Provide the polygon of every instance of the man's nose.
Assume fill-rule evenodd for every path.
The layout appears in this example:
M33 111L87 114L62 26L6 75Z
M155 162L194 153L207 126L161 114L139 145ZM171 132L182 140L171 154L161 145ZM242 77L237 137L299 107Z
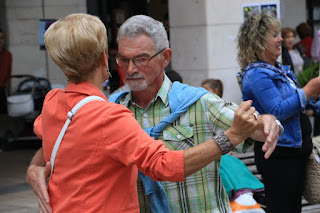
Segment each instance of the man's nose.
M135 73L138 72L138 68L133 62L133 60L129 60L129 62L127 68L127 72L130 76L131 75Z

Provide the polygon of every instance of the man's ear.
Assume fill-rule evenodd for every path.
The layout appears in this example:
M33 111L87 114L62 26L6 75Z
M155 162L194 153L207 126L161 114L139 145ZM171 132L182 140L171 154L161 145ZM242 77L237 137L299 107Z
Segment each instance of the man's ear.
M163 64L164 68L167 67L171 60L172 56L172 50L170 48L166 48L162 53L163 57L164 57Z

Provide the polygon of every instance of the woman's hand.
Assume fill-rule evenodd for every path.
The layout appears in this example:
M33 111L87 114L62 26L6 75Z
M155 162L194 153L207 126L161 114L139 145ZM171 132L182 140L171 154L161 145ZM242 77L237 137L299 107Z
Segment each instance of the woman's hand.
M307 85L303 87L303 89L306 95L307 99L308 99L313 96L319 96L320 94L320 76L317 77L312 79L306 84Z

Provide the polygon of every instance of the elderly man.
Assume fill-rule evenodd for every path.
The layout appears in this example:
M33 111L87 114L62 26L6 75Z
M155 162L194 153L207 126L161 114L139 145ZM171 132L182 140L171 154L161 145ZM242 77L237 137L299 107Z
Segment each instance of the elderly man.
M177 119L166 125L156 136L163 141L168 148L174 150L184 150L214 138L222 155L233 149L228 138L224 133L231 126L235 113L236 105L225 101L210 93L206 93L199 99L188 96L195 88L177 83L172 84L164 72L165 67L169 64L172 54L165 29L162 23L144 15L130 17L120 28L117 36L118 46L118 54L116 60L121 69L131 92L109 98L131 109L142 128L147 129L156 126L165 118L173 112L180 111L180 115ZM229 200L220 179L219 171L220 157L201 170L186 178L184 182L162 182L172 212L230 212ZM38 197L40 207L45 210L49 209L49 198L45 188L45 179L48 175L50 168L47 163L46 169L38 165L43 165L43 161L33 160L28 170L27 179L32 186ZM265 141L262 149L266 152L265 157L269 157L273 151L279 136L279 126L275 121L276 117L269 115L255 117L261 120L261 127L249 137L259 141ZM140 179L138 184L140 212L150 212L149 206ZM235 147L239 152L252 144L252 140L249 139ZM187 100L187 104L181 104L172 101L176 99L181 100ZM173 106L172 102L177 103L179 104ZM37 154L41 156L41 150Z

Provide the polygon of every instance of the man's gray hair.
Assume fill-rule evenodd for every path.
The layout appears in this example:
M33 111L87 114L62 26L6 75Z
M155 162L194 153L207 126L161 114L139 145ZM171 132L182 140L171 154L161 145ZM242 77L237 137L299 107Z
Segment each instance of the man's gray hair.
M118 44L120 39L125 37L132 38L142 35L146 35L150 37L153 41L155 51L159 51L165 48L169 48L169 44L168 37L167 33L162 23L148 16L142 15L135 15L137 16L133 16L125 21L121 26L118 32L117 39Z

